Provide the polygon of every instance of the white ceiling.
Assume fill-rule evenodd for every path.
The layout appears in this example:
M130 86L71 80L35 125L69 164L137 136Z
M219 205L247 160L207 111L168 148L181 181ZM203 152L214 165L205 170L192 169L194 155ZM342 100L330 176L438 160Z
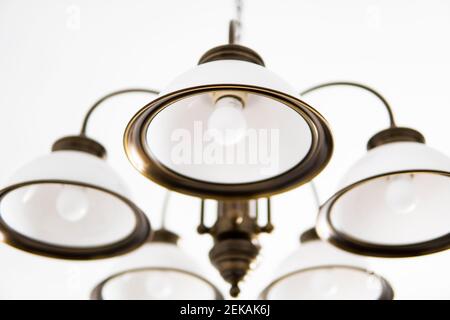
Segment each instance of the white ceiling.
M113 90L134 86L160 89L173 77L194 65L203 52L226 41L228 19L233 16L233 1L181 0L150 1L74 0L1 0L0 6L0 132L2 151L0 177L4 186L8 178L19 166L48 151L53 141L64 135L77 133L85 110L100 96ZM448 121L450 114L450 2L443 0L399 0L395 1L357 0L316 0L290 1L248 0L244 2L243 43L258 51L264 58L267 66L300 89L329 80L353 80L368 84L380 90L391 102L400 125L416 128L425 134L429 145L449 154ZM27 298L86 299L92 285L112 269L116 259L98 262L77 263L40 258L0 245L0 298ZM365 144L370 135L387 125L386 115L375 98L356 89L339 88L317 93L306 99L328 119L335 133L336 151L331 164L317 180L322 200L332 194L340 176L365 151ZM138 175L125 159L121 141L124 127L133 113L150 99L144 96L126 96L109 102L93 116L89 133L108 148L110 162L128 181L136 202L148 213L153 224L157 227L164 190ZM262 237L264 249L262 262L244 286L243 298L254 298L280 260L296 247L299 233L312 225L316 212L309 188L304 187L276 197L273 210L276 229L273 235ZM450 253L445 252L421 258L388 260L374 259L372 268L388 278L395 288L398 299L450 299ZM207 265L207 253L211 245L210 238L196 234L199 200L177 194L170 205L169 225L184 236L183 246L207 267L214 281L221 283L213 268ZM74 14L80 10L79 26Z

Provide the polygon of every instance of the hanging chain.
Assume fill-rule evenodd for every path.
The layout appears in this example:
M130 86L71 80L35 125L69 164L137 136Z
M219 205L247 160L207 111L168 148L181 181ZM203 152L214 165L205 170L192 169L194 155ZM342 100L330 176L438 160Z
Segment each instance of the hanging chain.
M243 5L242 0L235 0L235 17L230 21L229 30L229 43L232 44L240 43L241 39L242 25L242 9Z

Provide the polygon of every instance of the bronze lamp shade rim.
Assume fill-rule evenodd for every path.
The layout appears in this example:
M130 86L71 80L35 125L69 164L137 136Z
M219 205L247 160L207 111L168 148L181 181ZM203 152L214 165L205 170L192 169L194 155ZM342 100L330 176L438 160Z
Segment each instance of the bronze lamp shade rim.
M366 274L368 276L375 277L380 282L381 286L381 290L380 295L377 300L394 300L394 291L392 287L388 281L383 277L373 272L366 269L354 266L344 265L322 265L320 266L316 266L305 268L299 269L279 277L273 281L264 289L260 295L260 299L265 300L269 300L269 293L272 288L282 281L287 279L290 277L307 272L319 270L340 269L345 269Z
M31 253L52 258L72 260L86 260L106 258L127 253L134 250L144 243L148 238L151 231L151 227L149 221L144 213L130 200L110 190L98 186L75 181L52 179L46 180L35 180L14 184L5 188L0 191L0 202L10 192L26 186L42 184L64 184L89 188L103 192L125 203L132 211L136 220L136 224L132 232L127 236L114 243L104 245L88 247L64 246L54 244L33 239L11 228L4 220L0 210L0 231L4 237L3 242L18 249Z
M310 181L325 168L331 157L333 149L333 143L331 131L325 119L313 108L304 102L287 94L274 90L250 85L224 84L214 84L187 88L169 93L154 100L142 108L130 121L125 131L124 138L124 147L129 160L141 174L158 184L168 189L197 197L217 199L247 199L271 196L292 189ZM194 95L210 92L215 90L226 91L240 90L263 96L277 101L297 112L307 123L311 132L312 141L308 154L294 167L276 176L266 179L253 182L230 184L202 181L182 175L170 169L159 161L148 149L146 141L147 128L158 113L175 102Z
M122 276L131 274L137 272L172 272L181 274L185 276L191 277L196 279L207 285L214 293L214 300L225 300L222 294L216 286L208 280L201 276L197 274L184 270L176 268L168 267L143 267L141 268L137 268L131 269L116 273L110 276L98 284L91 292L90 300L105 300L102 293L105 285L110 281Z
M408 173L423 173L444 176L450 178L450 172L435 170L424 170L418 169L414 170L395 171L373 176L367 178L356 182L342 189L335 194L321 206L317 220L316 230L321 239L329 242L337 247L346 251L361 255L379 257L400 258L418 256L439 252L450 248L450 233L438 237L434 239L410 244L386 245L365 241L358 239L338 230L333 224L331 217L334 205L341 197L351 190L359 186L375 179L387 176Z

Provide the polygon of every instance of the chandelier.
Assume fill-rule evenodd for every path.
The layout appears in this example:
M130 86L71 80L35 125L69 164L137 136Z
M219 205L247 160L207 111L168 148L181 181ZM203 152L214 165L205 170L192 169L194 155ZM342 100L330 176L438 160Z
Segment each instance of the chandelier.
M225 295L207 278L193 259L178 246L179 236L164 225L152 230L146 214L134 204L121 177L106 162L107 151L101 144L86 134L91 116L103 102L119 95L142 93L150 95L152 99L128 121L123 140L125 152L132 166L143 176L168 190L164 203L167 208L172 191L199 198L200 205L198 233L211 236L214 243L209 253L210 261L230 287L229 296L238 297L241 283L247 277L260 253L259 235L273 231L271 201L272 196L309 184L318 203L317 223L302 230L298 249L285 259L260 295L259 299L394 299L394 290L388 281L368 266L365 256L392 258L420 256L446 250L450 248L450 158L425 144L425 137L415 129L397 126L391 106L379 92L363 84L347 81L327 82L299 92L266 67L263 58L255 51L240 44L241 20L241 3L237 1L237 18L230 22L228 44L212 48L201 56L197 66L178 76L162 91L145 88L134 88L115 91L99 99L87 112L79 134L56 139L49 154L34 160L13 175L7 187L0 191L0 229L6 244L27 252L58 259L86 260L107 258L133 252L124 259L121 271L99 280L91 295L92 299L224 299ZM341 181L339 189L325 203L320 203L313 180L327 165L333 154L333 136L327 121L316 108L303 101L303 97L314 92L342 86L352 86L368 92L378 99L388 115L389 125L367 141L367 153L350 168ZM205 224L205 200L217 202L217 217L212 225ZM259 223L263 214L265 225ZM259 208L263 200L265 211Z

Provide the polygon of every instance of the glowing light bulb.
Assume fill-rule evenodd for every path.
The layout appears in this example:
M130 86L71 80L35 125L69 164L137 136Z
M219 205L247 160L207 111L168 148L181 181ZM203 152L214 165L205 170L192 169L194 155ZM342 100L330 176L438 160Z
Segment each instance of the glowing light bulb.
M71 222L75 222L80 220L85 217L88 211L89 207L89 203L86 192L85 190L79 187L73 186L64 186L57 197L56 202L56 208L59 215L65 220Z
M209 132L217 143L227 146L235 144L245 137L247 125L243 112L243 105L240 99L235 98L231 96L226 96L216 100L215 109L208 120L208 128Z
M399 175L388 178L388 184L385 193L385 200L389 208L398 213L408 213L414 210L417 203L417 199L414 187L413 177L409 175Z
M160 300L167 299L172 294L173 290L172 286L170 284L170 279L166 279L164 275L161 275L157 276L151 276L146 279L145 284L146 291L149 296L156 300Z

